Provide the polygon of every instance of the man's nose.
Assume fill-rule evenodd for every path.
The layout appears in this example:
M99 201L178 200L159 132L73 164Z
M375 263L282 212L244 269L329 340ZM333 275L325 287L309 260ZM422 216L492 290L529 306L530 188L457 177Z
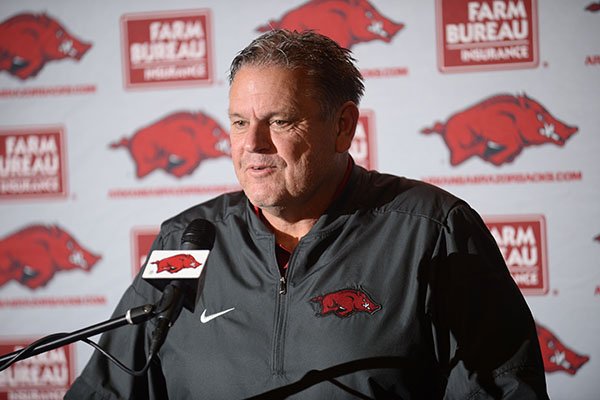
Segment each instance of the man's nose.
M245 136L245 141L244 146L245 150L249 152L260 153L268 153L272 151L274 147L273 143L271 139L271 135L269 125L265 123L259 123L251 125Z

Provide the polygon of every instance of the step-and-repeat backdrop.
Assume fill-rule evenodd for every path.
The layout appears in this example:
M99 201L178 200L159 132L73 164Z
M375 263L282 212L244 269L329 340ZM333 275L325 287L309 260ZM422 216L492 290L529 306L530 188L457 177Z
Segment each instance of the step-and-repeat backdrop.
M364 167L428 181L464 198L483 215L535 317L551 396L557 399L593 399L600 393L600 122L600 2L592 0L442 0L200 1L137 1L13 0L0 3L0 354L8 353L50 333L72 331L108 319L120 296L139 269L161 221L194 204L238 187L228 156L227 79L229 61L253 38L271 27L319 30L353 51L366 81L366 93L352 155ZM92 353L88 346L79 343L31 358L0 374L0 399L59 399Z

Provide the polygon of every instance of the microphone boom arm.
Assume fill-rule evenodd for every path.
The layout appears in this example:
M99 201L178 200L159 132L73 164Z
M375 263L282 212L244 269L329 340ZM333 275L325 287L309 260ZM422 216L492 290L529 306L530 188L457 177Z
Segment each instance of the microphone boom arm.
M148 304L130 309L125 314L70 333L60 334L54 334L41 339L40 338L38 346L34 344L29 346L26 351L20 350L0 356L0 372L16 362L72 343L128 324L133 325L149 320L155 316L155 305Z

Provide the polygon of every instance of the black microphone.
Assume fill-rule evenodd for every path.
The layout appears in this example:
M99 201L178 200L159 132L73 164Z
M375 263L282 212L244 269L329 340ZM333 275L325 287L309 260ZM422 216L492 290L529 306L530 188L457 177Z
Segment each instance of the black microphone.
M150 350L151 355L156 354L164 342L168 331L178 317L183 307L193 312L199 295L203 286L204 276L202 272L207 257L214 244L215 238L215 226L210 222L203 219L196 219L189 224L184 231L181 241L180 251L153 251L147 263L146 268L142 277L148 282L163 292L162 296L156 307L157 323L152 335Z

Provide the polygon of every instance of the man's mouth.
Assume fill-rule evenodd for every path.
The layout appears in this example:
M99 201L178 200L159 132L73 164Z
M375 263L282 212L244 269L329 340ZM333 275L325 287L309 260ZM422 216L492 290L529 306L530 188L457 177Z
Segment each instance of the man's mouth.
M275 166L271 165L259 164L261 165L252 165L248 166L246 170L250 173L254 174L269 173L275 170Z
M262 164L249 164L247 167L248 170L255 171L260 171L268 169L274 169L275 167L274 165L270 164L264 164L260 163Z

